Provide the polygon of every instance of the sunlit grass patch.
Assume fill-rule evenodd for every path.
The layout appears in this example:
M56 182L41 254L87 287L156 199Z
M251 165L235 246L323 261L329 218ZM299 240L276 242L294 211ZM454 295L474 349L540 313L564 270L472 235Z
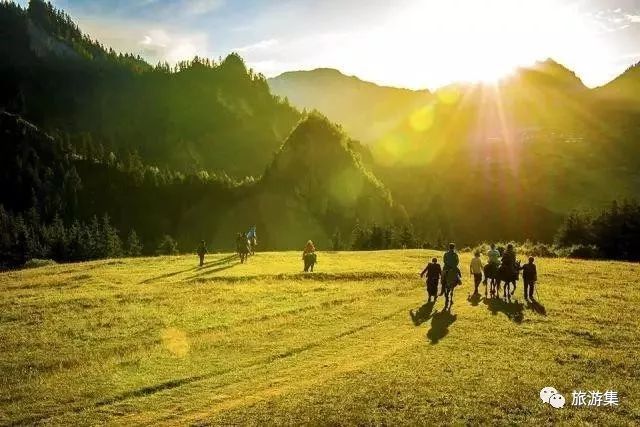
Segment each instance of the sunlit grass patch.
M48 422L55 424L158 424L417 424L564 423L633 424L640 419L638 395L638 331L640 266L635 264L539 258L539 307L522 301L520 281L513 304L471 297L471 280L465 273L465 284L456 291L452 314L442 313L442 301L426 306L424 286L418 275L427 260L441 253L415 250L360 253L320 253L316 273L303 274L300 253L259 253L242 265L231 255L210 255L201 269L193 256L98 261L8 272L0 275L0 370L3 395L0 405L0 424ZM572 389L617 390L622 398L619 408L551 408L539 402L538 390L550 384L563 392L569 401ZM469 254L462 254L463 273L468 271Z

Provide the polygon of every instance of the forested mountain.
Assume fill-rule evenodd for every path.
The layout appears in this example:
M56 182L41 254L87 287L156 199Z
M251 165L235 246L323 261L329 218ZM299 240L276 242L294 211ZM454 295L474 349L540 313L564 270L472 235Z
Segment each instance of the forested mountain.
M637 196L640 185L640 109L638 105L638 65L601 89L590 90L569 70L551 59L519 70L495 85L457 84L431 92L380 87L330 70L286 74L269 83L300 105L320 108L321 112L302 113L271 93L265 77L253 73L235 53L218 62L196 58L172 68L165 64L153 66L134 56L114 53L86 37L66 15L40 0L31 0L28 10L6 2L0 3L0 266L21 264L30 258L52 258L63 261L130 255L192 250L201 238L208 241L212 250L233 249L235 234L257 224L261 249L294 249L313 238L320 248L379 249L456 241L463 246L486 240L552 240L567 213L575 208L599 208L614 200Z
M19 265L31 258L53 258L59 261L82 260L121 255L165 253L166 234L174 237L180 250L191 251L201 239L207 239L212 250L233 250L236 232L246 231L252 223L258 226L261 249L294 249L312 237L320 247L331 248L333 234L337 231L348 237L357 220L402 226L407 220L401 209L394 207L388 191L362 163L355 142L350 140L324 117L314 113L301 121L284 143L259 181L235 182L225 175L217 176L206 173L184 174L146 165L134 154L122 159L113 154L102 156L95 149L81 154L70 144L49 135L20 117L4 112L0 117L0 265ZM131 245L132 234L137 244Z
M41 0L31 0L26 11L11 2L0 2L0 108L17 114L51 132L58 132L75 145L87 144L100 145L107 151L121 152L136 151L149 162L185 171L222 170L234 176L259 175L300 117L296 110L271 95L265 78L248 70L240 56L233 54L218 63L199 58L179 64L172 69L166 64L151 66L139 58L116 53L87 38L66 15Z
M361 80L353 76L346 76L337 70L324 68L308 71L287 72L267 81L273 93L286 98L297 108L311 110L318 109L331 120L341 125L348 134L366 144L374 142L396 126L413 111L432 99L432 95L428 90L417 91L401 88L381 86Z
M599 96L627 109L630 105L624 105L624 100L632 105L636 110L640 109L640 62L628 68L625 72L609 83L595 90Z
M396 202L404 206L420 235L428 241L455 238L465 241L476 239L481 234L487 239L551 239L562 217L573 208L601 208L612 200L636 196L640 187L640 147L637 143L640 132L640 121L634 108L640 77L635 66L618 79L601 89L589 90L572 71L551 59L518 70L496 84L454 84L422 97L417 92L401 101L378 90L366 99L368 111L375 106L394 105L377 121L395 124L369 143L373 156L372 167L391 191ZM358 88L368 85L354 78L339 78L338 72L317 71L285 74L268 82L274 90L286 95L285 88L295 88L296 94L290 97L293 104L315 107L324 112L322 105L329 104L330 118L339 123L349 123L360 118L360 112L334 106L355 104L361 99Z

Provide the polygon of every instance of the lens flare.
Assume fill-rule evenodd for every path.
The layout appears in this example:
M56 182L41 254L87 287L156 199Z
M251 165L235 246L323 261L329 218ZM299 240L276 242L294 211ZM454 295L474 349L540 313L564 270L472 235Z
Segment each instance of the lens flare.
M434 122L434 118L435 114L433 105L429 105L422 107L411 114L409 121L412 129L417 132L424 132L430 129Z
M436 93L439 102L448 105L453 105L457 103L460 99L461 95L460 90L452 86L451 86L440 89Z
M183 357L187 355L189 351L189 343L185 332L175 328L168 328L163 331L161 336L164 347L175 357Z

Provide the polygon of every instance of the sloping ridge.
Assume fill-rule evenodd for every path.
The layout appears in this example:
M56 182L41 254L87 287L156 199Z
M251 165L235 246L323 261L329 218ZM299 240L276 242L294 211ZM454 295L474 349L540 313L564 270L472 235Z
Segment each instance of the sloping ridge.
M220 227L215 240L232 241L234 233L245 230L253 223L258 227L260 246L271 249L293 249L301 247L307 239L312 239L325 249L330 248L330 238L337 228L347 237L356 219L385 223L398 216L389 192L373 173L364 167L358 156L349 146L350 142L340 129L319 113L312 113L301 121L285 141L267 169L260 182L228 212Z

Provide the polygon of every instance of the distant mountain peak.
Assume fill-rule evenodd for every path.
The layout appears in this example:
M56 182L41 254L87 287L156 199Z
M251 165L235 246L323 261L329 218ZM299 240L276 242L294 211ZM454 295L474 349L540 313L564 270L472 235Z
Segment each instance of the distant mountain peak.
M349 146L349 139L338 126L332 123L324 116L317 112L312 112L301 120L285 141L264 176L264 182L273 184L277 182L279 187L286 188L301 186L309 186L319 189L326 187L326 182L333 182L337 185L350 186L357 180L359 187L368 186L390 203L390 196L384 187L362 163L359 157ZM339 192L337 188L331 188L330 191ZM288 185L279 185L284 183Z
M551 58L536 62L530 66L520 67L515 74L516 78L523 78L531 82L555 85L559 85L570 88L581 90L587 90L587 88L579 77L571 70L564 65Z

